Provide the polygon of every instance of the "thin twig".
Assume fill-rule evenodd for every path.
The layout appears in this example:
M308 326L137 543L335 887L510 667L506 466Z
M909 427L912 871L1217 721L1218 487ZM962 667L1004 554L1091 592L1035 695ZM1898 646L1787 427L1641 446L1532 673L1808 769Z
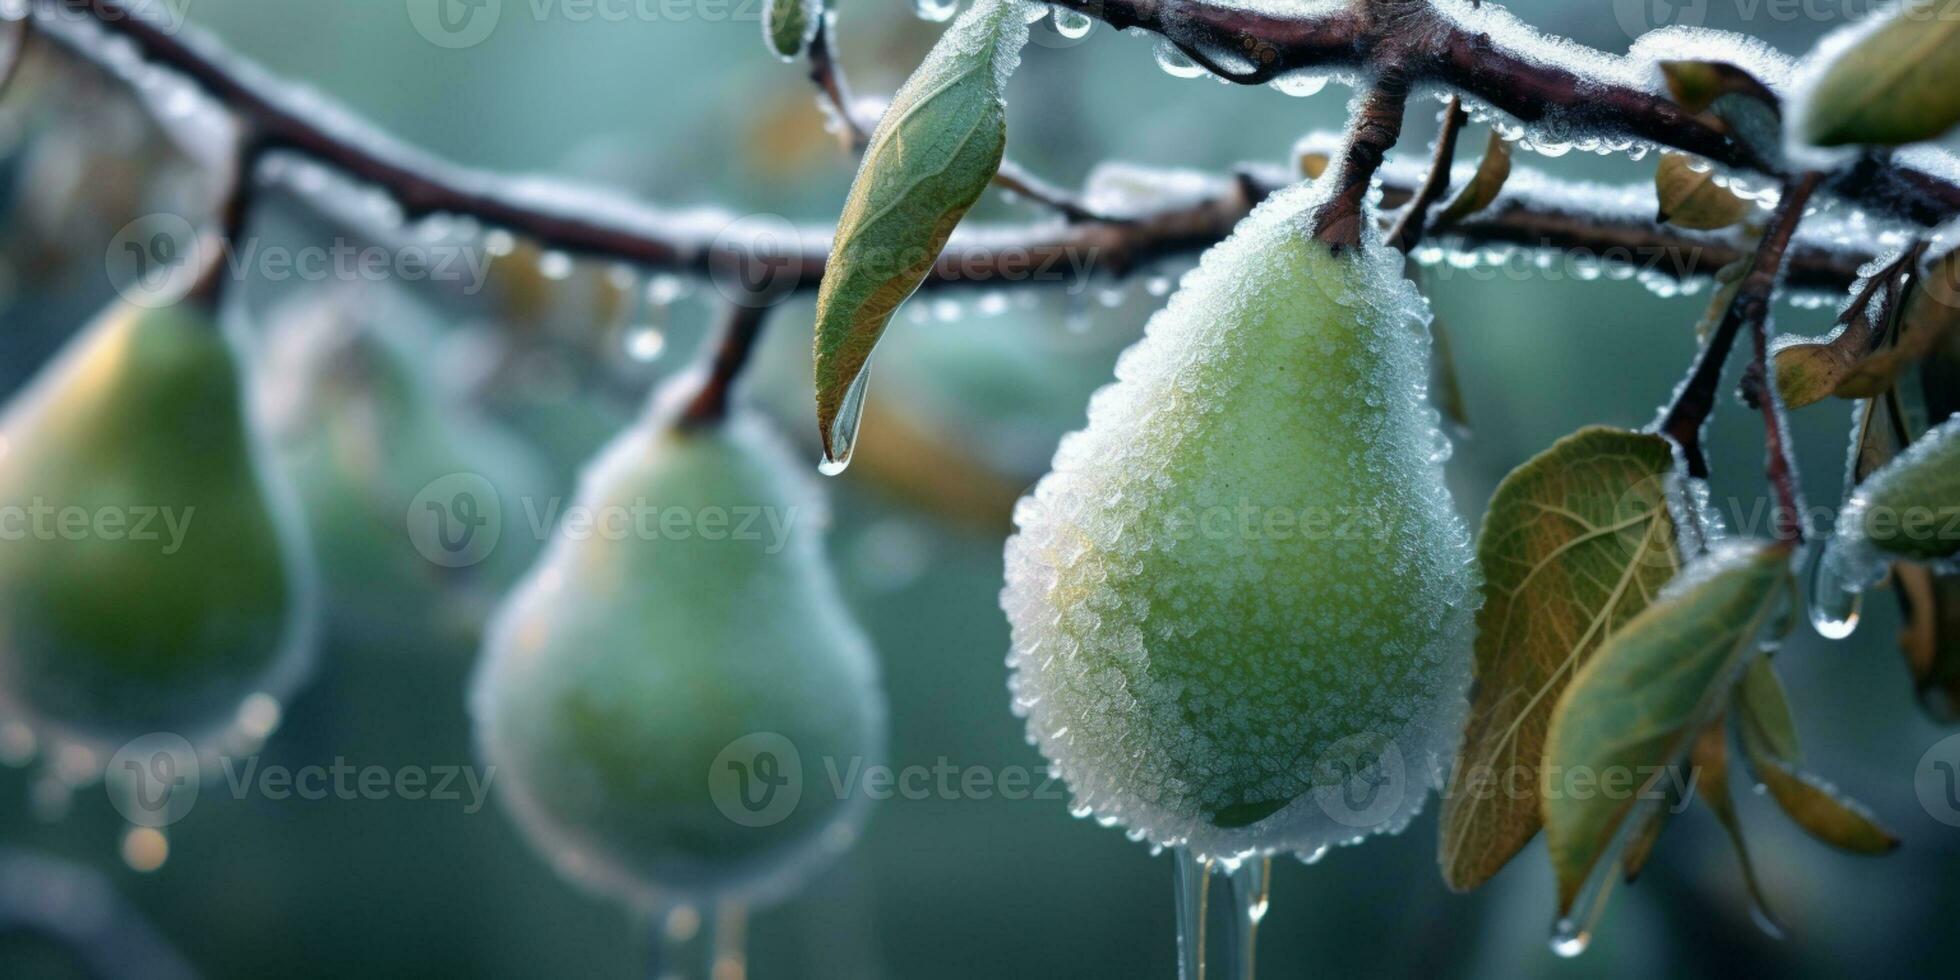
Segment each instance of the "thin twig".
M1767 351L1767 321L1772 297L1779 280L1784 257L1810 199L1822 179L1817 173L1806 173L1786 186L1760 246L1721 322L1699 354L1690 375L1656 428L1679 446L1691 477L1706 478L1709 472L1701 441L1705 425L1717 404L1723 367L1737 337L1746 326L1756 335L1758 371ZM1801 538L1799 495L1789 463L1780 413L1773 398L1765 398L1766 443L1769 451L1768 474L1779 502L1778 539L1795 540Z
M744 297L728 304L715 354L708 366L700 387L680 415L676 425L683 429L696 429L714 426L727 417L734 384L750 360L768 318L774 307L754 297Z
M1450 174L1461 129L1468 121L1468 114L1462 107L1460 97L1450 96L1445 109L1434 156L1427 175L1387 236L1386 241L1390 246L1406 253L1413 249L1426 231L1429 212L1449 189Z

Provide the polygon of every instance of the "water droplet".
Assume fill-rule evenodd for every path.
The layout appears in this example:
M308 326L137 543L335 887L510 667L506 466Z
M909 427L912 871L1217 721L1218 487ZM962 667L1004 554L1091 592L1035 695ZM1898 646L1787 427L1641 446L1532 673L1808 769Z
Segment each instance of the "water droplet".
M628 333L626 341L626 350L629 357L641 363L650 363L658 359L665 350L666 340L664 333L659 328L649 325L644 325L635 328Z
M539 271L545 278L555 281L563 281L569 278L574 270L574 260L566 253L553 251L545 253L539 260Z
M1167 73L1180 78L1195 78L1205 74L1205 69L1195 63L1169 40L1160 39L1155 46L1154 55L1159 66Z
M1564 958L1574 958L1583 953L1589 945L1591 934L1571 919L1560 919L1555 925L1550 942L1550 949L1557 955Z
M1309 97L1319 93L1326 87L1328 80L1326 75L1302 71L1283 74L1269 82L1270 87L1284 94L1295 97Z
M864 400L868 387L871 366L868 360L846 392L838 414L829 431L828 448L818 470L825 476L839 476L849 466L858 436L864 407Z
M942 23L951 19L958 10L958 0L914 0L915 13L921 19L935 23Z
M1072 40L1084 37L1092 30L1094 21L1084 13L1068 8L1057 6L1052 8L1053 25L1057 34Z
M1863 594L1852 590L1840 571L1840 564L1833 549L1827 546L1819 550L1812 564L1808 609L1811 625L1818 634L1829 640L1842 640L1854 634L1860 620Z

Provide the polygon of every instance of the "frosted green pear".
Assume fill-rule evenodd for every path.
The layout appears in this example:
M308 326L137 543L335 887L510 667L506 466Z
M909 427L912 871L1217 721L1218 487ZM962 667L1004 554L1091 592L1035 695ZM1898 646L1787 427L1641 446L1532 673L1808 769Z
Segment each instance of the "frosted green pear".
M880 761L885 721L871 651L836 592L821 555L822 497L757 418L739 414L717 428L683 432L656 421L627 430L590 468L542 559L502 607L491 626L471 695L479 752L496 770L496 790L538 849L569 879L640 905L775 897L850 843L863 816L865 798L832 780Z
M10 405L0 425L0 688L9 708L62 737L107 746L152 731L169 731L195 740L230 722L241 700L258 691L284 696L302 668L315 607L306 544L286 497L261 469L261 453L246 414L235 355L211 313L187 304L155 311L117 306L88 328Z
M1469 538L1444 486L1440 461L1448 449L1424 396L1427 307L1401 273L1402 259L1373 241L1337 253L1310 239L1306 223L1321 194L1305 185L1272 197L1208 254L1116 367L1117 380L1092 399L1087 428L1064 439L1050 472L1016 510L1017 535L1007 543L1004 605L1013 629L1011 694L1035 741L1068 782L1080 808L1149 840L1223 858L1255 851L1306 851L1402 828L1419 807L1454 744L1467 678L1476 582Z

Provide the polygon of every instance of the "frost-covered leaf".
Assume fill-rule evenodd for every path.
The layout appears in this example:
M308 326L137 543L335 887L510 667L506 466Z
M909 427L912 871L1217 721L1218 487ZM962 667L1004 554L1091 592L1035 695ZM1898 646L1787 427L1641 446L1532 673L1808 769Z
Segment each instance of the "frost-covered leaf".
M1790 545L1739 540L1700 560L1675 587L1612 635L1578 672L1552 714L1541 777L1548 848L1558 880L1560 913L1568 912L1580 888L1607 851L1636 802L1654 796L1667 769L1685 758L1699 732L1721 712L1737 673L1790 589ZM1561 783L1579 772L1593 773L1595 786L1620 785L1625 792L1563 793Z
M1736 224L1749 214L1753 206L1717 181L1712 166L1688 154L1669 152L1662 155L1656 172L1656 187L1659 204L1657 220L1691 230L1716 230Z
M1478 544L1486 601L1479 614L1471 711L1441 820L1440 860L1446 881L1457 890L1474 888L1496 873L1540 828L1538 777L1551 712L1574 673L1615 630L1639 613L1677 570L1674 523L1667 506L1665 481L1674 464L1671 446L1659 435L1590 427L1564 439L1508 475L1493 496Z
M1808 406L1835 394L1839 386L1872 351L1875 335L1869 310L1856 310L1836 333L1821 341L1788 344L1777 349L1774 356L1776 385L1786 408L1793 409Z
M762 23L764 39L771 51L786 60L797 58L810 43L824 14L821 0L764 0Z
M1028 34L1021 0L982 0L959 17L895 96L873 134L837 225L836 238L818 296L815 350L815 384L818 420L828 458L840 462L847 459L871 352L894 312L922 282L953 230L997 172L1005 147L1004 87Z
M1729 773L1729 747L1726 723L1718 720L1703 729L1690 753L1701 799L1709 806L1723 828L1736 854L1748 892L1762 918L1773 934L1781 934L1754 869L1730 788Z
M1485 152L1470 180L1454 195L1437 216L1436 224L1442 227L1480 212L1493 203L1509 179L1512 167L1510 144L1494 130L1489 135Z
M1819 74L1799 112L1799 133L1811 144L1823 146L1862 144L1889 146L1935 138L1960 121L1960 17L1953 16L1950 0L1903 0L1851 29L1850 43L1835 49L1845 39L1835 36L1827 40L1829 63L1816 69Z
M1909 368L1948 348L1960 329L1960 248L1947 253L1915 278L1884 347L1858 363L1838 385L1834 393L1843 398L1869 398L1887 390Z
M1849 543L1862 552L1916 560L1935 560L1960 552L1960 418L1954 418L1932 429L1863 482L1841 515L1838 529L1839 543Z
M1826 842L1855 853L1875 854L1896 848L1898 841L1878 824L1866 808L1839 795L1835 789L1801 769L1797 733L1786 695L1767 658L1757 658L1745 672L1733 695L1738 733L1751 769L1783 810L1806 831ZM1704 774L1703 792L1711 792Z
M1897 638L1914 678L1916 692L1924 709L1936 720L1948 724L1960 717L1960 575L1941 575L1920 564L1900 563L1893 566L1894 581L1905 622Z

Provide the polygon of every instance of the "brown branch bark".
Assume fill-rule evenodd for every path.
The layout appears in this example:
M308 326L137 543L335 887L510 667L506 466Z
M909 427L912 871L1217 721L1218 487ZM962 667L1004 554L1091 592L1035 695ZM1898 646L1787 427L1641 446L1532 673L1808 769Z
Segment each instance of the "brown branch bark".
M1679 445L1691 476L1706 478L1709 471L1701 443L1703 429L1717 404L1723 367L1738 335L1746 328L1753 334L1755 349L1751 370L1759 378L1766 378L1767 324L1770 304L1790 244L1804 212L1822 177L1808 172L1787 185L1758 250L1734 298L1657 429ZM1778 540L1801 540L1803 514L1779 407L1767 392L1761 400L1766 427L1767 475L1777 497L1776 531Z
M1661 93L1589 77L1508 46L1440 15L1421 0L1358 0L1333 10L1293 13L1252 10L1195 0L1055 0L1120 29L1137 26L1189 49L1236 52L1251 68L1218 73L1232 81L1255 85L1300 69L1395 69L1412 84L1437 83L1529 123L1557 125L1565 138L1629 137L1693 153L1730 167L1746 169L1786 181L1797 176L1784 173L1716 125L1683 109ZM1823 189L1877 211L1931 226L1960 214L1960 186L1873 156L1844 172L1825 176Z
M180 74L226 105L245 129L262 134L266 149L297 153L391 194L410 220L438 213L468 215L566 253L625 261L645 269L708 277L720 273L786 290L813 290L821 279L829 243L829 229L803 229L792 241L715 238L710 230L625 201L582 210L520 194L498 175L460 169L289 106L257 72L241 73L235 60L206 44L168 34L132 12L123 0L36 0L38 7L97 19L102 30L129 40L145 59ZM1087 275L1123 275L1156 261L1196 253L1222 239L1259 199L1294 179L1292 174L1270 171L1221 182L1217 193L1113 220L1021 225L969 225L956 234L923 285L927 289L1074 284ZM1584 216L1513 193L1495 207L1449 228L1449 237L1470 246L1489 244L1581 251L1593 257L1624 258L1676 278L1706 276L1744 254L1737 239L1680 232L1645 218ZM1793 246L1787 279L1791 286L1829 290L1846 288L1871 256L1862 246ZM1416 188L1388 180L1383 187L1384 209L1408 203ZM101 52L55 31L39 33L100 64Z
M716 426L727 417L735 383L751 358L773 307L756 297L745 297L729 302L716 349L696 392L687 403L676 423L681 429L697 429Z
M1321 179L1334 181L1334 192L1313 217L1314 238L1331 246L1334 251L1360 246L1365 199L1387 154L1399 138L1406 108L1407 86L1399 76L1391 73L1378 78L1350 125L1349 134L1340 159Z

